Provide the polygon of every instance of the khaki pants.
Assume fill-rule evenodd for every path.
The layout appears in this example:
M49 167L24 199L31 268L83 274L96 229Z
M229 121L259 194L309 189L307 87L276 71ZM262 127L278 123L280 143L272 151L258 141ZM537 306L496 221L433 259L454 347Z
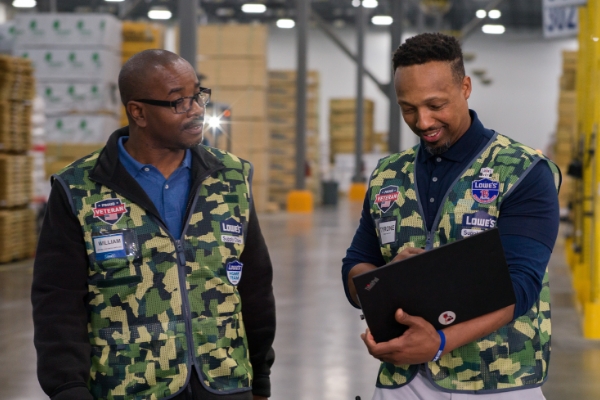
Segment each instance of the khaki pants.
M498 393L476 394L450 393L442 392L431 384L427 378L419 373L409 384L397 389L386 389L376 388L374 393L373 400L546 400L540 387L536 388L511 391Z

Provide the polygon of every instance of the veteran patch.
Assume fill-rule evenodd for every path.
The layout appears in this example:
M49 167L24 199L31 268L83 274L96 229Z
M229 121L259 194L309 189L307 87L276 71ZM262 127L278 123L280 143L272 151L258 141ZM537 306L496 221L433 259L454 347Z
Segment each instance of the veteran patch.
M496 227L497 219L484 211L478 211L471 214L464 214L463 216L461 229L460 234L463 238L482 232L485 230L494 228Z
M237 260L233 261L226 264L226 269L227 277L231 284L235 286L237 286L241 279L243 264Z
M493 173L493 169L489 168L482 168L480 171L482 179L473 181L472 184L472 196L477 203L487 204L493 202L497 198L499 194L499 190L500 186L498 181L494 181L491 177Z
M221 233L222 233L221 238L222 242L227 243L243 244L243 228L242 224L236 221L232 218L228 219L220 223Z
M388 186L380 189L379 194L376 195L375 202L381 211L385 213L391 209L395 203L399 196L399 190L398 186Z
M122 203L120 199L107 199L95 203L93 207L94 218L100 219L102 221L108 224L112 225L116 224L127 211L126 205Z

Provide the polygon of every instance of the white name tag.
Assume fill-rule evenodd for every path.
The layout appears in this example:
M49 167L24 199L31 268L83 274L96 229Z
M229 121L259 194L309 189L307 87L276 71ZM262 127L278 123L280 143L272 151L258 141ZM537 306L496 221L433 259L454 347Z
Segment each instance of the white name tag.
M97 260L103 260L118 257L126 257L123 234L121 233L108 235L95 237L94 236L93 241Z
M242 237L238 236L222 235L221 234L221 238L222 242L226 243L243 244L243 240Z
M381 240L381 244L385 244L394 243L396 240L396 226L397 220L392 221L384 222L379 223L379 231Z

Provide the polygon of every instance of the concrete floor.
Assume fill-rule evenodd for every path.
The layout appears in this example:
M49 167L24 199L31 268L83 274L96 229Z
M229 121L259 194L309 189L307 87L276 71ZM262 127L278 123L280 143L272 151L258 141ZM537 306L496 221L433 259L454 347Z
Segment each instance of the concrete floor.
M339 207L317 210L312 216L279 214L262 215L260 219L275 268L275 294L277 302L278 328L275 344L276 358L272 376L273 399L340 400L353 400L357 395L370 400L379 363L368 355L359 335L365 328L364 322L359 319L359 312L350 306L345 299L340 277L341 260L358 224L361 204L343 202ZM595 400L600 398L600 342L591 342L582 338L580 316L574 306L570 279L560 237L550 263L552 301L553 337L549 379L543 388L547 400ZM34 400L46 398L39 387L35 373L35 353L32 342L33 337L29 296L32 273L32 260L0 266L0 400Z

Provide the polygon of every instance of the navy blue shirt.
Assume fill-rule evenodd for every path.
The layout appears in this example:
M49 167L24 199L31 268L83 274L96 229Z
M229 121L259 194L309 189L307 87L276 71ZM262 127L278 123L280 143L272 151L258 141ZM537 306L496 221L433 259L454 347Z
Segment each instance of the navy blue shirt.
M148 164L143 164L134 159L124 148L124 144L129 137L121 137L118 142L119 152L119 159L121 163L132 177L137 181L147 194L154 204L169 231L176 239L180 239L186 210L187 201L189 196L191 181L191 150L187 150L182 164L166 179L160 171L152 165Z
M538 162L502 203L497 223L509 268L516 298L514 318L525 314L538 299L544 274L558 233L559 209L553 175L546 162ZM470 110L472 121L469 129L443 154L436 156L429 154L421 144L417 155L416 176L420 202L423 206L424 218L428 231L431 229L439 207L451 185L471 162L487 145L494 132L485 128L479 120L476 113ZM358 229L343 261L342 276L347 298L356 307L349 295L347 282L349 271L357 264L366 262L380 267L385 264L380 248L373 219L371 218L369 203L370 193L367 193Z

